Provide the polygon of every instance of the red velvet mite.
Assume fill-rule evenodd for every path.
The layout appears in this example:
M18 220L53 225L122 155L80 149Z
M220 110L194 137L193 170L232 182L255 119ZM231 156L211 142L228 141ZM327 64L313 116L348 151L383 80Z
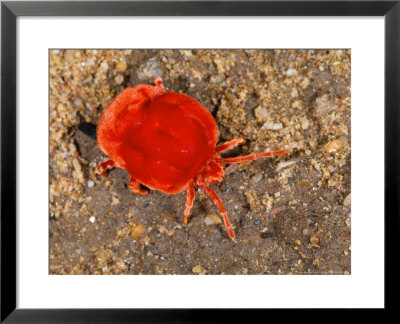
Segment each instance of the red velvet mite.
M220 154L246 141L241 137L216 146L219 134L216 122L208 110L195 100L183 94L164 91L162 79L156 78L155 86L147 85L139 85L127 88L120 93L105 109L99 120L97 128L97 138L99 146L111 159L99 163L97 170L99 174L105 175L106 170L116 167L126 169L130 175L130 189L136 194L145 195L149 192L139 185L142 184L149 188L169 194L176 194L186 190L187 194L183 223L187 224L188 217L194 201L195 193L195 187L202 188L217 206L222 217L230 238L234 240L235 234L228 218L227 212L219 196L208 185L222 182L224 175L224 165L253 160L263 157L281 156L286 154L286 150L249 155L230 158L222 158Z

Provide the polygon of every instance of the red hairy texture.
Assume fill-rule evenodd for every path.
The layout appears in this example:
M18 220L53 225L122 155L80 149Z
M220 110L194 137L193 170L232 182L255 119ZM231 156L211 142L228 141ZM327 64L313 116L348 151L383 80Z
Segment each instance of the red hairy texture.
M217 125L211 114L195 100L184 95L166 91L156 86L142 85L125 89L105 110L98 123L97 134L99 144L102 150L115 161L117 167L124 168L138 181L150 188L155 189L171 194L180 192L185 189L189 180L193 179L206 164L213 154L218 137Z
M126 161L121 157L123 140L134 126L142 121L142 116L143 108L150 103L155 98L165 93L164 88L147 85L139 85L132 87L126 88L108 105L99 119L96 134L99 146L105 154L109 155L111 159L115 162L116 166L122 168L126 168Z

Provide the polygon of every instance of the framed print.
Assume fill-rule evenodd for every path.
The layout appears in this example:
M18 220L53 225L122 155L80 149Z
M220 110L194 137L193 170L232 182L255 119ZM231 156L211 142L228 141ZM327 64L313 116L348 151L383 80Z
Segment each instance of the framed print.
M1 189L1 320L9 323L34 321L107 322L229 321L239 310L263 312L270 308L393 308L393 302L388 296L398 280L389 264L393 239L398 235L399 89L399 27L400 4L396 1L219 1L33 2L6 1L2 2Z

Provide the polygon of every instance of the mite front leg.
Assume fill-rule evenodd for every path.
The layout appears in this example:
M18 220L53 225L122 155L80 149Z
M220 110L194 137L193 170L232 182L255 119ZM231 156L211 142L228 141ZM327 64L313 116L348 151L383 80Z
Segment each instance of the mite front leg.
M96 171L99 174L103 176L104 176L108 175L106 173L107 170L112 169L115 167L115 163L112 159L108 159L108 160L102 162L97 166Z
M241 156L230 158L216 158L216 161L222 163L227 164L238 163L255 160L259 158L266 157L284 156L288 152L285 150L279 150L281 151L276 151L261 153L255 154L255 153L245 156Z
M157 77L154 82L156 86L161 88L164 89L163 83L163 79L162 81L161 77Z
M189 214L192 208L195 196L195 188L194 190L193 182L190 182L187 188L187 192L186 205L184 213L184 224L187 224Z
M216 147L215 152L216 153L218 153L226 151L231 149L240 144L246 143L244 142L246 141L242 138L238 138L224 143Z
M133 193L144 196L148 194L148 190L141 188L140 184L136 179L131 176L129 181L130 189L131 189Z

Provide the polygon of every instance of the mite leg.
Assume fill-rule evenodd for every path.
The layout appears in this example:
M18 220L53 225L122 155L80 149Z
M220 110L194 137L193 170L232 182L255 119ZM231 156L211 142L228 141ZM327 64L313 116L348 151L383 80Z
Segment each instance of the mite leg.
M157 87L162 87L160 88L164 89L163 83L163 79L162 81L161 77L157 77L154 82Z
M231 149L236 146L240 144L245 143L245 140L242 138L238 138L224 143L216 147L215 152L217 153L225 151Z
M194 200L195 196L195 190L193 184L193 182L190 182L188 187L187 188L186 207L185 206L184 217L184 224L187 224L188 217L193 205Z
M140 184L136 179L131 176L129 181L130 189L131 189L133 193L140 195L144 195L143 196L148 194L148 190L141 188Z
M102 162L97 166L96 171L99 174L105 176L108 169L113 169L115 167L115 163L112 159L108 159L108 160Z
M207 186L205 182L202 179L200 182L200 186L213 201L218 208L220 213L223 218L224 224L228 232L229 237L233 239L235 238L235 234L232 228L232 226L227 215L227 212L220 198L217 194L217 193Z
M219 162L227 164L238 163L255 160L259 158L266 157L284 156L287 152L286 150L281 150L279 151L268 152L255 154L255 153L246 156L242 156L230 158L217 158L216 161Z

